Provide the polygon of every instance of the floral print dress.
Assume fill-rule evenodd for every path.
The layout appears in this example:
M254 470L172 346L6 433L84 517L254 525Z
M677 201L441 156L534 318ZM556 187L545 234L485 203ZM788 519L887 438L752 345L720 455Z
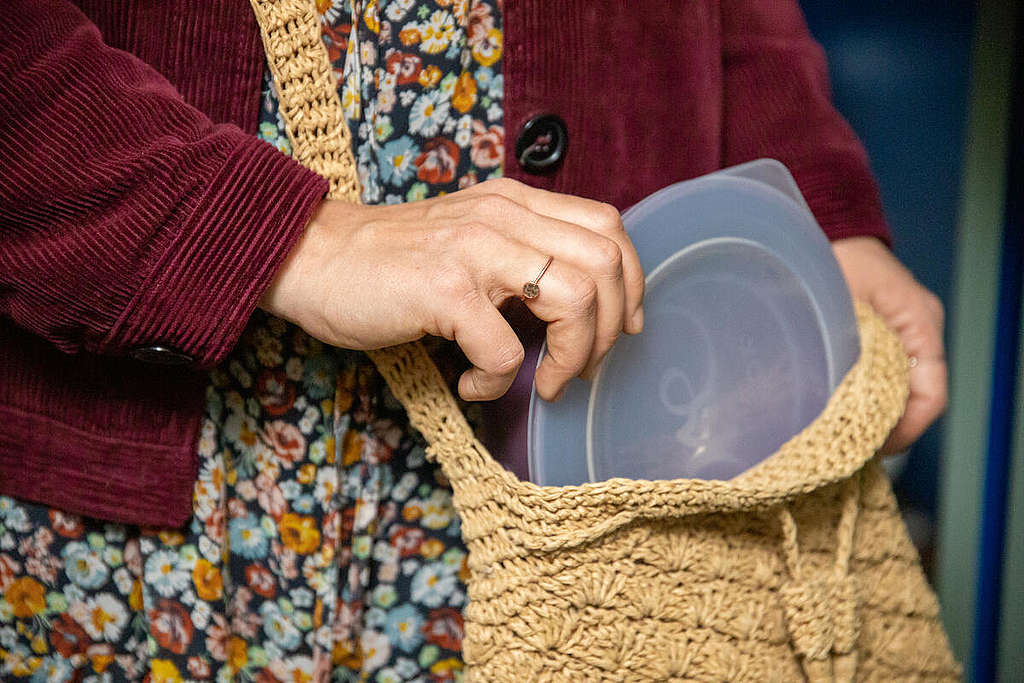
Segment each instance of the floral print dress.
M448 484L438 468L426 460L423 443L365 355L325 346L290 324L257 312L235 350L210 376L192 521L181 529L139 528L90 519L0 496L0 680L59 681L413 681L448 681L461 679L462 608L466 600L466 556ZM481 0L318 0L324 39L337 72L365 203L396 203L440 195L501 174L503 140L500 13L495 2ZM267 81L259 136L289 153L272 89ZM457 376L457 361L438 347L450 376Z

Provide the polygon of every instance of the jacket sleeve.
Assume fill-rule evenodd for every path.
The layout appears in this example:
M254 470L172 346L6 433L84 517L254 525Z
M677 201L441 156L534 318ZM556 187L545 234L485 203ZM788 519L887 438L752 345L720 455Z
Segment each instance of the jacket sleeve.
M177 348L205 368L219 362L234 345L260 297L326 191L328 183L267 144L231 125L214 125L203 113L185 103L169 82L137 58L104 44L98 31L79 10L63 0L8 0L0 8L0 189L0 314L69 353L124 355L135 347L156 344Z
M780 160L789 168L824 232L832 240L865 234L890 242L889 232L882 211L877 184L871 172L865 150L852 129L832 105L824 50L812 39L796 0L721 0L724 86L723 153L726 167L764 156Z

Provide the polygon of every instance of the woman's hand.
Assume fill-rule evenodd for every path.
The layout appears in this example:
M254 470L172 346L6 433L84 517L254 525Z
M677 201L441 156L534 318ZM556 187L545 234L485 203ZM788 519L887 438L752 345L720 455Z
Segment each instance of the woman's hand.
M506 178L486 182L446 196L403 205L363 206L325 199L259 304L268 312L296 323L314 337L335 346L366 350L407 342L429 334L455 340L473 365L459 380L459 394L466 400L492 400L507 391L525 355L522 345L497 308L504 302L521 294L523 285L537 276L550 255L555 258L540 282L540 296L524 301L534 315L547 322L547 353L536 374L537 391L544 399L554 400L572 377L591 375L621 332L636 333L642 329L643 272L615 207L590 200L538 190Z
M882 450L888 453L898 452L910 446L945 409L947 400L947 374L943 338L943 308L939 299L921 285L881 242L872 237L856 237L834 241L833 248L854 297L869 303L900 336L906 353L913 359L910 371L910 397L905 411Z

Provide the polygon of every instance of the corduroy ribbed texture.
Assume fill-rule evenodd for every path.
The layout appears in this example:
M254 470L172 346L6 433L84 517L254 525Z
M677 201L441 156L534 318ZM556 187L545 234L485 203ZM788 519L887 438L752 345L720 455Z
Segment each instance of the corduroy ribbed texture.
M797 2L757 2L749 0L721 0L723 73L722 162L725 167L766 156L782 161L791 172L820 226L831 240L870 234L888 242L889 234L881 208L878 188L871 172L865 150L848 124L832 106L825 53L811 36Z
M960 670L951 653L935 599L907 535L889 484L875 455L904 410L908 395L908 362L898 338L867 306L857 305L861 355L817 419L765 461L729 481L642 481L618 479L567 487L541 487L519 480L495 461L477 439L424 347L419 342L368 352L377 367L451 484L470 568L463 648L466 683L529 681L805 681L820 683L959 680ZM273 26L262 31L269 56L294 52L326 69L327 60L312 57L303 39L315 17L304 0L276 0ZM337 93L313 75L291 97L337 108ZM348 137L347 129L317 128L323 144L308 140L301 154L335 148ZM273 15L260 11L265 0L252 0L262 24ZM286 113L283 120L292 132L302 120ZM336 182L331 193L341 200L348 183Z
M135 57L104 44L96 27L67 2L7 2L0 11L6 32L0 46L0 108L6 115L0 134L0 224L3 234L0 274L0 394L0 492L100 518L170 526L184 522L190 515L205 373L199 369L217 364L236 342L256 304L329 186L323 179L232 124L216 124L186 101L162 75ZM135 347L167 345L195 358L193 367L159 368L123 358ZM209 35L198 25L188 35L213 41L176 57L202 73L204 54L222 71L227 33ZM215 105L210 87L193 89L195 99L207 99L219 119L255 115L256 90ZM149 26L148 44L161 44L160 25ZM242 49L253 40L242 26L237 32Z
M254 96L261 84L264 70L263 50L252 11L246 0L219 0L215 3L192 0L164 0L160 2L139 2L135 0L74 0L83 12L99 29L106 45L128 52L163 75L188 104L207 114L214 123L234 123L247 133L255 133L258 120L259 98Z
M808 31L796 1L723 0L719 2L654 3L598 2L591 0L549 0L545 2L506 2L502 11L506 48L501 61L505 84L505 175L538 187L598 199L624 209L669 184L758 158L777 158L789 168L823 231L833 240L854 235L872 235L888 243L890 238L863 145L831 103L825 58ZM558 172L530 176L515 161L516 133L532 116L552 112L565 119L569 133L568 151Z

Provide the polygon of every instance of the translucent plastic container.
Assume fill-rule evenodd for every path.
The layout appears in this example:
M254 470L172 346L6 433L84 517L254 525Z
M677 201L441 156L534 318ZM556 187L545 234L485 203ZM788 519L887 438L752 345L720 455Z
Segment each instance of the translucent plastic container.
M859 354L856 322L849 292L830 247L785 167L773 160L760 160L665 188L632 207L622 216L647 276L644 333L619 339L592 384L574 379L560 402L551 405L532 393L529 421L529 463L531 480L542 485L568 485L617 477L641 479L701 478L727 480L761 461L815 418Z

